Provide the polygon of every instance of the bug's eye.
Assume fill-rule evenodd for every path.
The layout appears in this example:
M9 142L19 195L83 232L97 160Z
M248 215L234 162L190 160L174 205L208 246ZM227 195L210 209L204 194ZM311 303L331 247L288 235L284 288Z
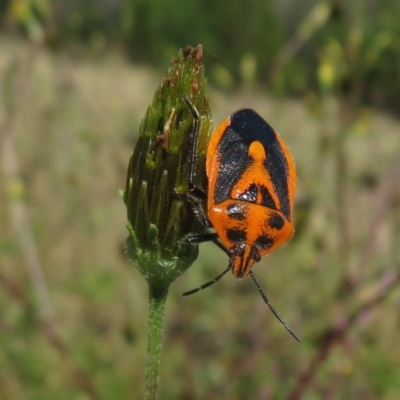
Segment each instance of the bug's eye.
M229 257L230 257L234 256L239 255L238 252L237 246L234 246L234 247L227 249L227 253Z
M253 259L256 263L260 261L261 259L261 257L257 249L258 248L254 248L255 252L254 251Z

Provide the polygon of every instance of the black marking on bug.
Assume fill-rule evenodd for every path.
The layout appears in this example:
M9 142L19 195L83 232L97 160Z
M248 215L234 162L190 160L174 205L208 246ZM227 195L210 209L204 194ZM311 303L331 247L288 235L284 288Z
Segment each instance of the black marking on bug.
M274 239L270 237L267 235L263 235L258 237L255 243L255 245L258 249L262 250L263 249L267 249L271 247L274 243Z
M220 163L214 193L214 198L215 204L219 204L229 198L233 187L240 178L240 177L251 161L251 157L248 156L248 149L251 144L256 141L260 142L264 148L266 156L266 160L264 164L270 175L272 183L280 201L280 210L285 217L290 221L291 217L290 213L291 207L288 188L288 175L289 169L285 155L283 150L272 127L260 116L255 111L248 109L243 109L231 115L229 124L222 135L216 150L218 159ZM270 204L270 199L265 198L266 203Z
M238 196L237 195L237 199L249 202L256 203L257 201L258 187L256 184L252 183L248 188L247 190L246 190Z
M228 229L226 233L229 240L236 243L240 242L244 242L246 239L247 235L245 230L237 229Z
M227 207L228 217L231 219L240 221L244 221L246 218L247 211L247 207L245 205L241 204L231 204Z
M290 221L291 219L291 207L289 198L288 183L288 176L289 168L283 151L278 141L271 146L265 163L266 167L269 172L275 189L279 199L280 199L280 210L285 217Z
M260 187L261 197L262 197L261 204L262 205L269 208L277 210L277 207L274 200L271 195L267 188L265 186L261 185Z
M283 217L278 214L275 214L272 216L267 220L266 219L265 225L272 228L277 230L281 230L283 227L285 223Z

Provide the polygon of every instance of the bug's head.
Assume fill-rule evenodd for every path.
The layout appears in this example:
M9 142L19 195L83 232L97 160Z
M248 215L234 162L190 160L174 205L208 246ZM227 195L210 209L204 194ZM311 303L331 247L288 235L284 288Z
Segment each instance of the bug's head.
M238 278L243 278L247 276L256 262L260 261L261 257L259 250L256 246L249 244L244 243L240 243L235 245L231 250L231 266L233 275Z

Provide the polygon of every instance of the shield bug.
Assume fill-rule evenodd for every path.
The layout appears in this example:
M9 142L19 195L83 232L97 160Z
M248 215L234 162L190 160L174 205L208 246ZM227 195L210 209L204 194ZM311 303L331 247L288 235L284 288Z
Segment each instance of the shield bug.
M260 261L261 257L273 251L288 240L293 235L293 205L297 181L294 161L285 142L261 116L251 109L243 109L235 112L218 126L212 136L207 150L206 163L206 173L208 181L207 191L203 191L194 184L197 140L200 127L199 113L187 97L182 98L193 114L194 122L191 134L189 185L189 194L175 193L189 201L205 227L209 229L206 233L189 236L188 241L194 245L211 240L229 255L229 267L213 280L183 295L190 295L215 283L230 270L236 278L251 276L263 299L277 318L297 341L301 341L285 322L272 305L262 289L252 270L255 263Z

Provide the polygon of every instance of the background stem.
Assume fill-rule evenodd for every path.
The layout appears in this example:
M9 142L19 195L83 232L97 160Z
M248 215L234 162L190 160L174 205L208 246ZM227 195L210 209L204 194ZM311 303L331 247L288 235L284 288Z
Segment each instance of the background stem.
M164 314L169 284L165 287L156 289L149 284L149 311L148 334L147 360L146 363L145 390L144 400L155 400L157 397L157 392L159 380L159 372L161 353Z

